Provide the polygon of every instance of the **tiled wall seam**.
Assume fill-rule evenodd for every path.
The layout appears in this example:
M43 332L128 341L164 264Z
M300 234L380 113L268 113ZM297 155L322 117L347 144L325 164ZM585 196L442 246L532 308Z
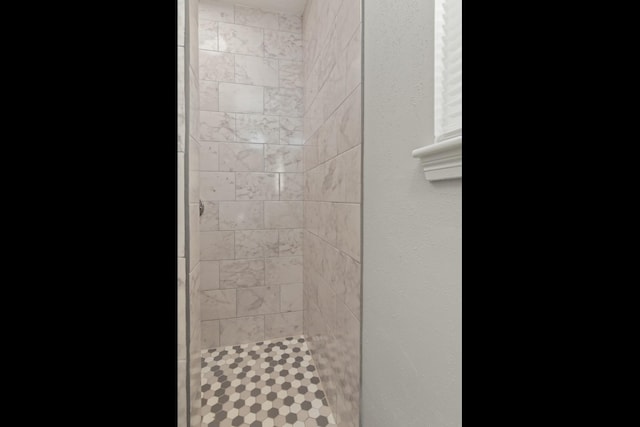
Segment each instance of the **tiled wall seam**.
M303 96L302 29L300 17L207 0L200 3L200 83L201 93L200 140L202 145L200 194L205 204L205 214L201 219L202 258L213 275L203 279L203 311L208 319L202 318L202 349L243 343L250 338L263 339L278 319L269 317L278 314L290 316L285 307L295 306L295 291L302 300L303 192ZM299 265L283 265L285 276L299 270L299 290L291 288L288 283L269 283L268 276L275 266L269 259L290 256L300 257ZM240 264L229 264L233 260L261 260L264 264L259 282L252 271L231 273L225 267L242 268ZM303 321L301 315L300 320L288 325L287 336L302 333ZM288 229L292 233L300 232L300 238L285 234Z

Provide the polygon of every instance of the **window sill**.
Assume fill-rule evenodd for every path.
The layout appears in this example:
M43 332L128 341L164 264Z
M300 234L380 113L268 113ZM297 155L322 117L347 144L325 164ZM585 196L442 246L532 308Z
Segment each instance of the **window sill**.
M429 181L436 181L460 178L462 177L462 136L457 137L447 141L426 146L413 150L412 156L420 159L425 173L425 178Z

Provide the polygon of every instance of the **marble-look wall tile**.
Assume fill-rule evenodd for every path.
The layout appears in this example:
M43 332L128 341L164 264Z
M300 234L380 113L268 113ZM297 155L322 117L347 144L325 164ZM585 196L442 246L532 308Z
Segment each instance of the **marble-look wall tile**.
M200 80L216 81L221 82L234 82L235 78L234 67L234 55L228 53L203 50L199 50L199 76Z
M265 316L265 339L269 339L293 336L302 334L303 328L303 311L295 311L297 312L280 313Z
M319 272L326 283L333 289L336 294L340 292L344 285L343 275L344 267L342 264L344 261L340 251L331 245L327 244L323 242L323 247L321 259L321 263Z
M199 89L200 111L219 111L218 102L219 97L218 90L218 81L200 80L199 85Z
M235 141L236 125L235 115L223 112L200 111L200 141Z
M215 290L220 288L219 279L220 261L201 261L201 290Z
M302 17L300 16L281 13L279 16L279 25L278 29L282 31L286 31L300 33L302 32Z
M280 129L278 116L270 116L258 114L236 114L236 124L237 140L244 142L278 144L279 140L279 133Z
M337 247L358 261L360 260L360 204L355 204L340 203L335 205L336 213L336 223Z
M185 0L178 0L177 4L178 38L178 46L184 47L185 33L185 15L186 11Z
M231 172L200 172L200 198L204 201L233 200L235 199L235 174Z
M249 26L273 29L278 29L279 25L279 17L277 13L270 12L244 6L236 5L235 8L235 23Z
M277 59L272 59L252 56L236 55L235 60L235 73L236 83L240 83L261 86L278 86L278 78L279 68Z
M280 60L279 63L279 83L280 87L299 88L303 88L303 63L294 61Z
M341 174L345 202L361 203L361 166L362 162L361 155L361 145L357 145L357 146L343 153L337 157L338 169L340 176Z
M270 30L264 29L264 56L269 57L299 61L302 61L302 37L300 33Z
M303 202L297 201L264 201L265 221L265 227L270 229L291 228L301 228L303 225Z
M259 144L231 143L219 143L219 169L222 171L238 172L243 171L264 171L264 153L263 146ZM234 196L227 199L234 200Z
M219 225L221 230L259 229L264 228L264 220L263 202L259 201L221 201L219 205Z
M282 257L266 259L265 265L266 285L302 283L303 278L302 269L303 265L303 261L301 256L296 257Z
M360 0L343 0L341 7L337 15L336 24L336 33L338 41L337 49L341 51L345 48L355 32L359 27L361 21L360 12Z
M218 51L218 25L216 21L213 21L204 19L200 19L198 25L198 29L199 49L204 50L209 50Z
M303 150L302 146L284 145L277 145L267 144L265 147L265 170L269 172L303 172Z
M234 249L234 231L215 231L213 232L201 232L200 241L200 255L202 260L218 260L233 259L235 258Z
M200 0L198 5L199 19L203 19L215 21L219 21L233 23L234 21L234 4L222 2L218 0Z
M263 30L259 28L226 23L218 23L218 42L220 51L248 55L264 56L264 47Z
M264 260L235 260L231 261L220 261L220 286L225 289L230 288L246 288L251 287L264 286L265 282L265 267Z
M361 83L361 63L362 65L361 56L362 45L361 38L361 27L359 24L358 28L349 42L344 53L346 57L345 59L346 63L346 93L349 94Z
M250 258L273 257L279 256L279 251L278 230L249 230L245 231L236 231L235 240L235 248L236 258Z
M263 87L240 84L230 83L219 83L219 107L221 111L243 113L263 113L264 108L263 91Z
M298 311L303 310L303 286L302 283L298 284L280 285L280 312Z
M306 141L311 138L318 129L324 122L323 111L323 104L317 99L311 103L306 112L304 118L304 126L303 139Z
M189 251L190 249L189 258L189 268L191 272L199 262L201 257L200 252L199 216L199 207L197 203L190 203L189 206Z
M301 145L304 143L303 139L303 135L304 123L302 118L284 117L280 117L280 125L279 138L280 144L297 145Z
M200 171L219 171L219 148L218 143L206 142L200 142L200 148L199 152L200 162L199 167Z
M318 157L319 162L323 163L337 155L338 151L336 135L337 135L336 124L336 115L334 114L319 128L317 133Z
M337 211L336 207L340 205L340 204L325 202L321 202L319 205L319 223L318 236L333 246L337 246L337 229L336 225L337 219Z
M279 256L303 256L303 229L282 229L278 230L279 238Z
M202 320L214 320L218 319L231 318L236 316L236 293L235 289L223 289L219 290L214 290L202 291L200 297L200 316Z
M178 319L177 323L178 347L178 359L182 360L186 359L187 352L186 329L187 325L186 320L186 262L185 258L178 258L177 261L178 276L177 285L177 307Z
M318 287L318 293L319 307L324 319L325 324L329 327L330 332L333 333L336 331L336 294L325 280L319 277L320 283Z
M338 161L335 157L322 165L323 171L323 180L321 189L324 200L336 202L342 202L345 198L344 194L343 175L338 169Z
M318 145L304 145L304 171L306 172L314 168L318 165Z
M325 83L318 96L321 97L323 104L323 116L327 118L339 107L345 98L346 94L346 58L341 54L336 60L335 64L331 70Z
M280 311L280 286L262 286L264 287L244 288L237 288L237 294L238 302L237 306L238 316L247 316L277 313Z
M178 171L177 189L178 195L178 207L177 218L178 226L177 235L178 257L185 257L185 241L186 243L185 234L186 230L185 211L185 166L184 153L178 153L178 163L177 167Z
M244 173L238 172L236 175L236 200L279 200L278 178L278 174L274 173Z
M303 200L304 174L300 173L281 173L280 176L280 200Z
M200 223L199 228L200 231L214 231L219 230L219 202L203 201L204 208L204 212L199 218Z
M286 88L264 87L264 114L294 117L303 117L304 113L303 100L303 89L297 88Z
M219 320L211 320L209 321L202 321L201 324L202 331L201 332L201 349L209 349L216 348L220 346L219 333Z
M193 69L190 65L189 70L189 92L188 133L191 138L198 139L200 130L199 129L199 101L198 78Z
M178 360L178 384L177 388L178 396L178 418L177 427L187 427L187 398L186 379L187 375L186 360Z
M178 49L178 92L177 125L178 129L177 148L177 152L184 152L185 148L186 132L186 108L185 85L185 63L184 48L180 47Z
M360 320L361 302L361 264L349 256L341 253L343 260L344 271L343 276L343 294L339 295L341 299L358 320Z
M336 112L337 128L337 140L338 152L343 152L361 143L362 139L361 127L362 123L361 100L361 86L358 86L348 97Z
M240 343L256 342L264 339L264 316L253 316L249 317L242 317L238 318L221 320L220 325L220 346L234 345Z

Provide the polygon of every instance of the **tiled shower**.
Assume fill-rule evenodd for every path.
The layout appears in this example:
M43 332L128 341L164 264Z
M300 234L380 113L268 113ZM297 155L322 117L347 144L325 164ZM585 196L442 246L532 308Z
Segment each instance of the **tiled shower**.
M178 161L185 178L182 195L185 248L179 267L183 272L179 298L180 330L189 331L178 343L183 376L179 378L179 426L359 426L361 296L360 292L361 134L361 0L254 1L179 0L184 40L179 46L179 62L187 72L179 82L184 124Z

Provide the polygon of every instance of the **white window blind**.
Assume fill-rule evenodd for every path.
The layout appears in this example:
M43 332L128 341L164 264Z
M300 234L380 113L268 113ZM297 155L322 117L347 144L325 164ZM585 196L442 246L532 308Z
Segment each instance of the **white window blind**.
M462 11L461 0L436 0L435 14L434 73L434 109L435 115L434 119L435 143L461 138L462 132Z

